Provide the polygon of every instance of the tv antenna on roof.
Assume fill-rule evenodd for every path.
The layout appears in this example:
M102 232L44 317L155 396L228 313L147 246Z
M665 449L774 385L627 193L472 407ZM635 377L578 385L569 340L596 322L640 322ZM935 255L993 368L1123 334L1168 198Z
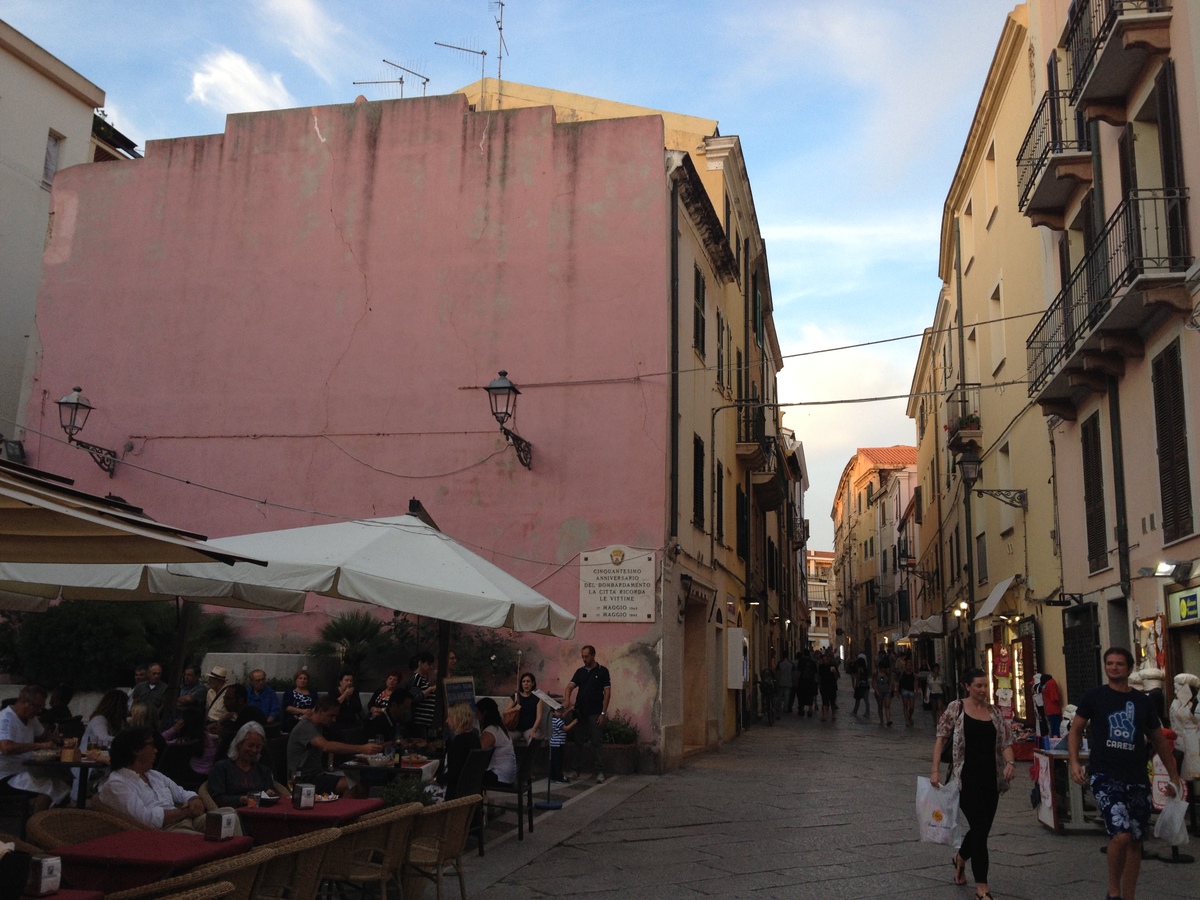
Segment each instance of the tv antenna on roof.
M505 3L501 0L493 0L489 5L489 9L494 13L498 12L498 15L494 17L498 32L497 73L497 80L499 83L502 79L501 73L502 71L502 60L507 48L503 34L503 19Z
M397 64L386 59L382 59L384 63L399 69L421 79L422 83L422 96L424 97L426 93L426 87L431 79L419 73L404 66ZM403 76L400 76L401 85L403 83Z
M435 45L442 47L480 56L481 58L481 80L486 77L484 67L486 63L486 51L482 50L477 50L441 42L435 41Z
M351 82L355 85L400 85L400 98L404 99L404 88L405 80L402 74L394 79L389 79L358 81ZM425 96L426 86L431 79L413 70L385 59L381 61L388 65L410 74L422 80L422 96Z

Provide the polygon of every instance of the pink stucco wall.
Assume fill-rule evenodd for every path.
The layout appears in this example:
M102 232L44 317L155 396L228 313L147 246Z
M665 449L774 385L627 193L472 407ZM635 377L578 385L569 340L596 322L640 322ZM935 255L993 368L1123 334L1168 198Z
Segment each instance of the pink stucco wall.
M286 506L352 518L401 514L416 495L443 529L572 611L578 611L577 551L618 543L658 549L665 541L669 320L669 202L664 173L662 121L652 117L557 125L549 108L472 114L461 95L235 115L223 134L150 143L142 162L68 169L57 176L37 325L44 351L28 416L31 464L74 477L81 488L119 494L165 521L217 536L321 523L327 519L184 484L182 480ZM648 723L658 687L653 652L659 626L581 624L574 644L522 636L518 642L545 660L539 680L554 691L578 664L578 645L592 642L618 678L615 703ZM81 438L119 450L129 440L133 447L111 482L80 451L61 445L54 401L78 383L97 407ZM534 470L521 469L497 432L482 387L503 367L522 388L515 428L534 443ZM256 631L265 650L302 642L328 618L315 612L271 621Z

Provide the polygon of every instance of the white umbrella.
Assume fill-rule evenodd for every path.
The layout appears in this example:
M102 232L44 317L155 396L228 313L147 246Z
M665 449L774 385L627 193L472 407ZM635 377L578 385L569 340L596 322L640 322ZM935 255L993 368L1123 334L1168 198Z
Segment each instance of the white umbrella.
M291 590L227 580L215 580L170 574L164 565L145 565L133 563L69 563L59 564L13 563L0 561L0 609L17 610L42 610L50 600L170 601L178 597L207 605L292 612L302 612L307 594L301 590ZM228 569L228 565L214 564L219 568Z
M212 548L269 561L266 567L237 563L231 566L198 563L172 564L166 568L174 574L319 593L326 596L368 603L406 613L465 624L547 634L566 639L574 637L575 617L536 591L416 517L408 515L265 532L211 540Z

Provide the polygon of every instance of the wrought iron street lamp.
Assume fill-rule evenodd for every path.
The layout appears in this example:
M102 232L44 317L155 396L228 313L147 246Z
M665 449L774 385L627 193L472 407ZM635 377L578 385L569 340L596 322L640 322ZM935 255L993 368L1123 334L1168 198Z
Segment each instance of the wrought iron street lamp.
M516 401L521 392L513 382L507 378L507 370L500 370L497 377L486 386L492 413L508 442L514 446L519 461L526 469L531 469L532 451L532 444L508 428L505 424L515 415Z
M90 413L94 408L82 393L82 389L76 385L71 393L56 401L59 408L60 424L67 436L69 442L87 451L99 467L113 477L117 461L117 452L79 440L75 437L83 428Z

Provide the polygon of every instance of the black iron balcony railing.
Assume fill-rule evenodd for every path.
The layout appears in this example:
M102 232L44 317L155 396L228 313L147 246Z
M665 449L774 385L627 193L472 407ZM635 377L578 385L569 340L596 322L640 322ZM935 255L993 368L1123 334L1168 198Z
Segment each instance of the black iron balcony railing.
M1027 340L1029 391L1031 397L1039 393L1059 366L1095 327L1109 309L1112 298L1142 275L1185 271L1192 263L1187 227L1186 189L1131 191L1117 208Z
M945 429L948 433L948 443L953 444L960 438L977 437L982 427L980 411L980 384L970 383L962 386L950 389L947 394L945 413L946 419Z
M1069 23L1064 45L1067 51L1071 82L1070 95L1073 102L1077 101L1099 54L1120 18L1131 13L1148 13L1169 11L1171 7L1169 0L1077 0L1073 17Z
M1026 209L1039 177L1046 168L1052 156L1068 152L1080 152L1089 150L1088 135L1067 91L1051 91L1044 95L1017 157L1019 204L1021 212Z
M738 443L764 443L766 436L766 425L765 408L760 407L746 407L738 410Z

